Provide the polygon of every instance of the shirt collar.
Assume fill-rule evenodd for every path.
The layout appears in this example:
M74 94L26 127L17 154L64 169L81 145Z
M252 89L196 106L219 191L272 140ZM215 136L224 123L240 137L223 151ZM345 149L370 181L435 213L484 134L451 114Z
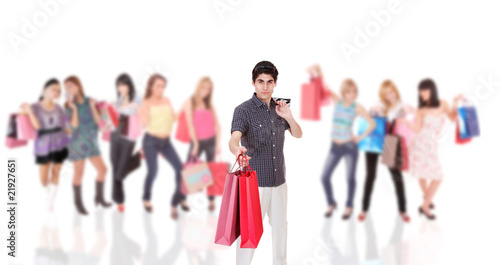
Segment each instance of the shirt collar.
M265 103L258 98L255 92L254 92L251 100L252 100L257 107L262 107L263 105L267 107L266 103ZM271 107L274 104L274 100L272 99L271 98L270 105Z

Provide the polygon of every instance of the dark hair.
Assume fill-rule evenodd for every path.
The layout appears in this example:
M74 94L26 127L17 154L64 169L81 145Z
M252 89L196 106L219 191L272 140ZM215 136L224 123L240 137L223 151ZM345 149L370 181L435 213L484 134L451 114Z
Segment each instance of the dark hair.
M278 74L279 74L277 68L271 62L267 61L262 61L258 63L257 63L253 69L252 72L252 79L254 83L255 81L260 74L268 74L272 76L274 80L274 82L277 82Z
M120 85L126 85L128 88L128 92L129 100L132 101L135 97L136 92L135 89L133 82L131 78L128 74L124 73L120 75L119 75L116 81L116 87L118 87ZM120 97L120 95L118 91L117 92L117 96Z
M159 79L164 81L166 84L167 80L163 75L157 73L152 75L151 76L147 83L146 90L145 94L144 99L148 99L152 94L152 88L155 82L155 81Z
M45 84L43 88L43 92L44 91L49 87L52 85L56 84L60 84L60 83L56 78L52 78L48 80ZM39 101L42 101L43 100L43 96L42 94L39 98Z
M422 100L422 99L419 94L419 108L426 107L439 107L440 105L440 101L438 95L437 87L435 83L432 79L423 79L419 84L418 89L419 91L426 90L430 90L431 93L430 98L428 102Z

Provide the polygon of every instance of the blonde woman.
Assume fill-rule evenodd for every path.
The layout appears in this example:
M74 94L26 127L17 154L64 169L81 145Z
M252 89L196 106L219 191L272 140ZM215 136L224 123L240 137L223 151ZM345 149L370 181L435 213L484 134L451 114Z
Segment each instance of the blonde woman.
M349 219L352 213L353 203L356 185L355 175L358 156L358 150L357 143L368 135L375 127L375 123L363 106L357 103L358 89L356 83L351 79L345 79L341 85L341 93L338 95L332 91L329 91L335 106L335 110L333 115L331 137L331 145L324 169L321 179L327 199L328 207L325 217L330 217L336 208L337 204L334 198L331 181L331 177L336 167L341 159L345 157L347 167L348 197L346 203L346 208L342 217L345 220ZM367 120L369 124L368 130L358 137L354 135L352 129L356 116L361 116ZM322 76L320 66L316 65L308 69L312 75Z
M191 140L189 151L187 159L188 161L194 157L198 157L205 152L206 162L213 162L216 154L219 155L221 151L220 140L220 125L212 101L213 83L209 77L202 77L199 81L195 93L185 102L183 109L186 113L186 117L189 133ZM208 196L209 202L209 211L213 211L215 209L214 196Z
M406 115L415 112L414 108L412 106L402 103L399 91L395 85L391 80L385 80L381 85L379 91L379 96L381 103L371 109L370 113L374 115L386 117L387 121L392 127L400 119L404 119ZM371 196L375 179L379 155L378 153L366 152L365 156L367 176L366 174L362 204L363 210L358 217L359 221L364 221L367 213L369 209ZM406 200L404 182L402 172L397 168L388 168L392 178L395 188L399 212L404 222L409 222L410 219L406 212Z
M157 174L158 164L157 166L158 153L161 153L164 158L172 165L175 171L175 175L176 187L171 202L171 216L174 220L178 218L177 207L180 203L183 210L188 211L189 207L186 204L186 197L181 192L181 178L182 164L170 139L171 130L176 117L169 99L164 94L167 82L166 78L159 74L153 74L148 81L146 91L140 110L140 116L142 124L146 127L146 132L143 139L142 148L147 164L147 174L144 187L143 200L145 210L150 213L152 212L151 195L152 186Z

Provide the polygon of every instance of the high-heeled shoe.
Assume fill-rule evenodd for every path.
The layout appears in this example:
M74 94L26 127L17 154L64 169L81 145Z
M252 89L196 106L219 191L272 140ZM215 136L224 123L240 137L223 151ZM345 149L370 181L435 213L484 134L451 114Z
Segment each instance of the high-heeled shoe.
M345 214L345 212L342 216L343 221L344 220L348 220L352 214L353 212L352 208L349 214Z
M336 208L336 204L332 204L328 206L332 208L328 210L328 211L323 215L327 218L331 217L333 213L333 212Z
M366 216L366 214L362 213L361 212L358 216L358 220L359 222L363 222L365 220Z
M189 206L181 204L180 205L182 210L187 212L191 210L190 209Z
M104 199L104 182L102 181L96 181L96 194L94 199L95 205L95 206L100 205L106 208L111 206L112 204L113 203L106 202Z
M85 208L83 204L82 198L81 185L74 185L73 183L74 199L74 203L77 210L81 215L87 215L88 213Z
M171 212L171 217L173 220L177 220L178 218L178 213L176 208L173 208Z
M433 214L428 214L421 208L423 207L419 207L419 212L420 214L424 214L427 218L427 219L432 220L436 219L436 216Z
M403 222L408 223L410 223L410 218L408 214L404 213L400 213L401 219L402 217Z
M213 202L211 202L208 207L209 212L213 212L215 210L215 206Z
M435 207L435 206L432 201L429 206L430 209L434 209ZM424 196L424 200L425 202L425 198Z
M149 205L149 206L145 204L143 204L146 211L146 212L151 213L152 213L153 209L152 205Z

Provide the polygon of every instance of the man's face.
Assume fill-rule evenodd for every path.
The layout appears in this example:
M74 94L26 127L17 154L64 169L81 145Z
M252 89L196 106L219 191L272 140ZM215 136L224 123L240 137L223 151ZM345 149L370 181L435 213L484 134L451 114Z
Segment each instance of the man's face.
M260 74L256 79L255 81L252 81L252 85L255 87L255 91L257 95L258 98L263 101L269 101L272 96L276 83L274 79L271 75L267 74Z

